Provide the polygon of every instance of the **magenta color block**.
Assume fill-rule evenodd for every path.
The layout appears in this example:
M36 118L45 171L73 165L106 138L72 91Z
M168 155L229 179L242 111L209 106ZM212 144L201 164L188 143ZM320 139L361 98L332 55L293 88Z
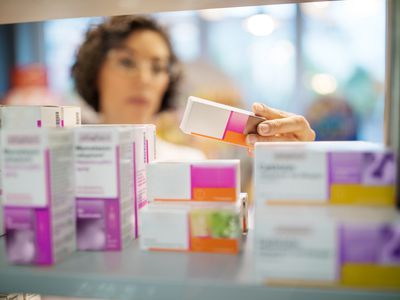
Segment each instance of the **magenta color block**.
M229 118L226 130L227 130L243 134L248 120L249 116L241 113L235 112L231 112L230 118Z
M8 258L10 262L18 264L31 264L48 265L53 263L51 228L51 214L49 208L36 208L14 207L4 207L4 214L6 237L6 249ZM33 246L34 251L27 250Z
M134 232L134 238L137 239L139 235L138 228L138 191L137 180L137 176L136 153L136 144L134 141L133 146L133 175L134 183L133 181L134 191L133 189L134 196L134 214L135 220L134 227L135 225Z
M64 120L61 120L61 127L64 127Z
M49 208L45 208L41 209L37 208L39 209L35 209L36 227L35 229L36 233L36 246L37 252L36 263L39 264L48 265L54 263L53 259L52 246L52 239L51 230L52 226L51 217L51 213Z
M37 127L41 128L42 127L42 123L41 120L37 120Z
M121 225L121 218L120 214L119 201L111 199L105 201L106 230L107 230L106 234L107 238L106 245L106 250L122 250L122 243L121 238L122 240Z
M191 185L192 189L195 188L232 188L236 187L236 168L233 166L201 166L191 165Z

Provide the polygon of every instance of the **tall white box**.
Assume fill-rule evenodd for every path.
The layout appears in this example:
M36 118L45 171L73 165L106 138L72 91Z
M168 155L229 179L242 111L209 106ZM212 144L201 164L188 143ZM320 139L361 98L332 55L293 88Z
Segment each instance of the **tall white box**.
M8 259L11 263L48 265L56 262L75 250L75 209L73 193L74 192L72 131L64 129L32 129L30 130L2 130L2 155L1 159L3 168L2 174L5 230L6 234L6 251Z
M74 132L75 164L75 192L77 211L77 246L79 250L102 250L119 251L134 237L134 222L133 181L133 142L132 131L129 127L113 126L103 126L84 126L75 128Z
M79 107L75 106L29 106L17 105L15 106L0 106L0 129L26 129L43 128L66 127L70 127L80 125L81 121L81 112ZM3 225L1 209L2 185L0 180L0 236L3 232ZM1 164L0 166L0 174L1 172Z

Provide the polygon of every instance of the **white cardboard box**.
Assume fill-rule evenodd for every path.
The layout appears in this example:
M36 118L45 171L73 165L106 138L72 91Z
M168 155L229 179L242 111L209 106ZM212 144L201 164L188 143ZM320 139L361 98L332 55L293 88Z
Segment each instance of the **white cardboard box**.
M75 191L77 210L77 244L79 250L102 250L119 251L134 237L133 165L133 140L132 131L129 127L115 126L99 126L83 126L75 128L74 142L75 152Z
M240 191L240 164L239 160L205 160L203 161L190 162L184 161L155 161L147 165L147 171L148 197L149 201L168 201L172 200L191 201L226 201L234 202L238 199Z
M168 203L164 202L154 202L145 207L142 212L141 224L142 228L140 241L141 249L145 250L166 251L184 251L203 252L226 253L235 254L239 253L241 249L243 228L243 201L247 194L241 194L241 198L233 203L197 202L184 203L172 202Z
M347 204L380 205L394 206L395 200L396 158L393 152L378 144L354 141L356 142L321 142L257 143L255 147L255 190L256 204Z
M8 260L13 263L22 264L52 264L58 261L75 250L75 209L73 193L74 189L72 131L65 129L34 129L30 130L3 130L2 135L3 194L5 229L6 233L6 249Z
M252 112L225 105L215 102L196 97L189 96L184 114L180 127L183 132L190 134L214 139L243 146L248 147L245 140L247 134L257 132L257 126L260 122L265 121L265 118L256 116Z

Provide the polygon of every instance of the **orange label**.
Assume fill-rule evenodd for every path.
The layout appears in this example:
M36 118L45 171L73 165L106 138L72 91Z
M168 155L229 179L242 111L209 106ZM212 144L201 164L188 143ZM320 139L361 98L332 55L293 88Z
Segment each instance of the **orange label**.
M246 144L245 140L246 138L246 136L242 134L236 133L231 131L227 131L225 134L225 138L223 139L213 137L196 133L192 132L190 133L195 136L203 137L211 139L218 141L226 142L228 143L237 145L242 146L248 148L254 148L251 146Z
M223 140L227 142L243 146L248 147L247 143L246 142L246 135L239 133L231 131L226 131L225 136Z
M190 242L191 247L191 251L200 252L223 253L238 254L240 249L238 240L232 239L217 239L201 237L191 237Z
M192 197L194 201L236 201L236 189L234 188L193 188L192 193L193 193Z

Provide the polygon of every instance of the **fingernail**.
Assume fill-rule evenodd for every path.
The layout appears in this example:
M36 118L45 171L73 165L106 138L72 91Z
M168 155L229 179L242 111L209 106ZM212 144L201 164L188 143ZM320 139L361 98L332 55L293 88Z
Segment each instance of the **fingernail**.
M254 103L254 105L253 106L256 111L262 111L263 109L263 105L259 103Z
M259 128L262 134L268 134L270 131L270 126L267 124L263 124L259 125Z
M257 139L255 135L249 134L251 135L247 135L246 140L247 144L251 144L251 145L256 143Z

